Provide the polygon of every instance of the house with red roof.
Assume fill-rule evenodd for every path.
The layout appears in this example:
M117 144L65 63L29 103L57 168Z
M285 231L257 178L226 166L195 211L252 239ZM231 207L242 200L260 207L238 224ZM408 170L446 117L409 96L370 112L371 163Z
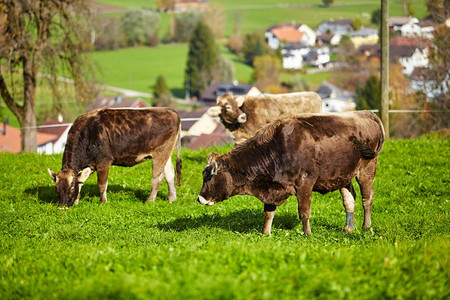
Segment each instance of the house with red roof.
M8 125L4 123L0 130L0 152L9 152L17 154L21 152L21 133L20 129L15 128ZM53 144L56 138L56 135L37 132L37 152L41 154L45 153L52 154Z
M267 29L265 33L265 37L268 44L272 49L277 49L281 46L288 44L294 43L298 43L302 44L306 46L314 46L316 41L316 34L310 27L305 24L287 23L283 23L281 24L272 26Z

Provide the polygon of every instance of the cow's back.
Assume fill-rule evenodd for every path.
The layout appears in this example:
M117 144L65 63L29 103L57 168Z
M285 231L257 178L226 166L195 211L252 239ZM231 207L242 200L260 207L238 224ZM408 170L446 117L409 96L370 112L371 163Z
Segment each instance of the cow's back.
M241 108L241 109L247 116L247 120L246 124L242 125L239 134L246 138L253 136L259 129L277 119L295 116L304 113L320 113L322 106L321 97L316 92L298 92L300 93L295 93L272 95L264 95L256 97L247 97Z
M77 160L76 164L96 163L104 159L112 159L116 161L124 157L129 157L122 163L118 162L118 164L125 165L132 165L139 155L148 153L172 139L174 145L179 128L180 120L178 115L173 109L161 108L125 109L101 109L82 115L75 120L69 132L63 159L63 164L71 164L72 161ZM81 163L77 161L84 161Z

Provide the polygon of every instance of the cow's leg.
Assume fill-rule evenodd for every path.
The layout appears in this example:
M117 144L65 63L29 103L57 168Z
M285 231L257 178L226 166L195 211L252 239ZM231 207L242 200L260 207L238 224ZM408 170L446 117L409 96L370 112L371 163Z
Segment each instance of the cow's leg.
M164 168L164 176L166 179L168 187L169 195L169 202L173 202L176 201L176 197L175 178L175 171L172 162L170 156Z
M151 187L151 191L150 195L146 201L147 203L155 200L159 187L164 177L164 168L166 161L162 161L159 159L154 159L153 162L152 178Z
M74 205L78 205L79 201L81 197L81 191L83 184L84 183L79 183L78 186L79 189L77 197L75 201L74 200Z
M307 185L302 183L302 187L297 188L296 194L298 201L298 208L299 216L302 222L303 228L304 233L309 236L311 233L310 225L309 221L311 212L311 202L312 186Z
M340 189L340 192L343 198L343 203L346 213L346 224L344 228L345 233L346 232L352 232L355 226L354 216L355 204L355 197L356 195L354 191L352 183L350 183L345 187Z
M364 210L364 218L363 229L368 229L371 225L371 211L373 195L374 195L373 182L375 177L376 171L377 158L376 158L368 162L367 166L360 170L359 174L356 179L360 187L362 198L362 202Z
M97 169L97 184L99 189L100 195L100 200L102 203L106 203L107 201L106 193L108 184L108 177L110 165L105 165L107 166L99 167Z
M262 234L266 234L270 235L271 233L271 229L273 221L274 216L276 211L276 205L268 204L264 204L264 212L265 220L264 225L262 230Z

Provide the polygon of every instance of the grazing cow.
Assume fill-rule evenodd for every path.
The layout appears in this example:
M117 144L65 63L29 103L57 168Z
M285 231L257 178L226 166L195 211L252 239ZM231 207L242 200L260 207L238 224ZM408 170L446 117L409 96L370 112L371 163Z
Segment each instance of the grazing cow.
M276 207L280 205L291 195L296 195L298 200L298 210L305 234L310 235L311 231L309 226L311 197L312 191L323 193L340 190L347 215L344 231L349 232L354 228L355 193L351 181L355 176L361 190L364 213L364 221L363 228L369 228L371 224L371 210L373 193L373 181L376 173L377 159L384 143L384 130L380 119L370 111L335 114L311 114L279 120L263 128L253 137L224 155L210 154L207 165L203 171L203 185L197 200L202 204L211 205L235 195L252 195L260 199L264 204L265 221L262 232L269 235Z
M49 173L56 185L60 208L69 207L78 202L82 185L93 172L97 170L97 182L100 193L100 199L103 203L107 202L106 192L108 183L108 174L111 165L125 166L129 167L149 159L153 160L152 184L151 193L147 201L154 201L161 182L165 176L168 185L170 202L176 201L175 174L171 158L172 151L177 147L177 181L179 186L181 179L180 136L180 118L174 110L166 108L120 109L109 109L105 108L84 114L77 118L69 131L62 162L62 170L56 174L48 168Z
M217 105L209 109L208 113L212 116L219 116L221 121L227 129L231 132L236 144L240 144L250 137L254 136L257 130L270 123L282 117L294 116L303 113L321 113L322 103L320 96L314 92L296 92L298 93L276 94L262 94L258 96L235 96L226 94L217 98Z

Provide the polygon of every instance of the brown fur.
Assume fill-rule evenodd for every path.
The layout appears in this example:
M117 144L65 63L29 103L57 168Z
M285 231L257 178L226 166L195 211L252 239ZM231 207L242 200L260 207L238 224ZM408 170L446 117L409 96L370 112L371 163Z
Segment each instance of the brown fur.
M153 159L152 194L156 195L166 165L175 147L177 148L177 172L178 184L181 179L180 134L180 118L174 110L165 108L147 108L143 109L101 109L79 116L73 124L69 132L62 162L62 170L57 174L51 174L57 185L57 190L60 197L60 206L71 206L79 196L77 192L79 183L75 179L73 184L69 185L66 179L68 175L76 178L81 171L87 168L97 171L101 202L106 202L106 191L110 166L115 165L129 167L149 159ZM174 189L169 189L169 199L173 201L176 197Z
M238 194L254 195L267 205L267 215L263 233L270 233L270 226L274 213L270 213L291 195L297 195L299 206L299 213L306 234L310 234L309 222L311 193L315 191L323 193L339 190L350 201L348 194L355 196L351 185L352 179L356 177L362 192L365 215L364 228L370 227L370 214L373 192L372 184L376 170L377 157L382 148L384 137L383 127L378 117L370 111L336 114L311 114L279 120L261 129L255 136L224 155L211 157L204 173L204 182L198 199L202 204L218 202ZM347 213L354 213L353 206L344 201Z
M251 137L261 128L279 118L298 115L301 113L317 113L321 111L322 102L320 96L313 92L302 92L298 93L294 93L271 95L265 94L257 97L245 96L233 96L227 94L218 98L218 103L221 112L219 115L223 124L233 133L236 143L239 144ZM245 123L238 123L237 117L245 112L247 119ZM237 97L244 97L245 99L241 107L238 108Z

